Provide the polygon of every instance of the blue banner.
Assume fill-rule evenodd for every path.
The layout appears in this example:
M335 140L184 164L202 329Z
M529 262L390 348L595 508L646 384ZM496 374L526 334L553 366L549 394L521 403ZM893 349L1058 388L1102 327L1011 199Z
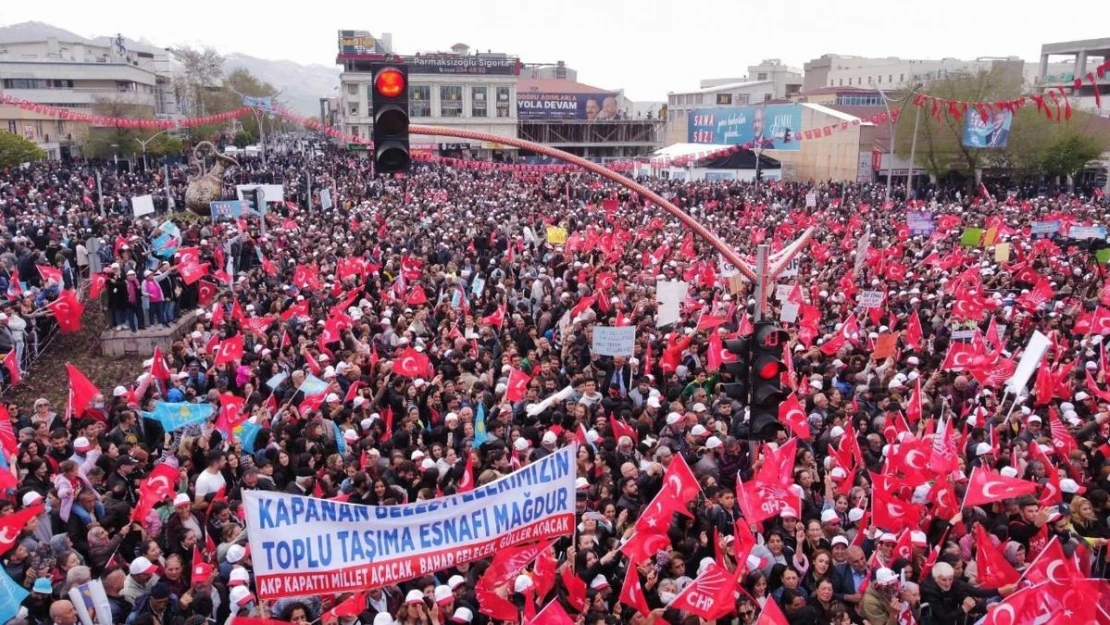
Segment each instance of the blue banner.
M288 373L283 371L276 374L264 383L273 390L276 390L284 380L288 377Z
M592 121L609 121L618 119L618 93L606 92L584 94L568 93L547 93L517 92L518 119L572 119Z
M245 200L232 200L228 201L216 201L210 202L210 210L213 219L217 220L221 218L238 218L244 215L257 215L258 213L253 208L252 202Z
M171 258L181 244L181 234L177 225L172 222L166 221L159 228L163 233L152 241L152 247L154 254L162 258Z
M298 390L299 390L307 397L322 394L327 390L329 384L311 374L308 374Z
M1001 110L991 112L985 122L982 117L977 111L969 110L965 116L965 125L962 143L966 147L983 148L1006 147L1013 118L1012 112Z
M483 402L478 402L476 409L476 414L474 422L474 438L473 445L478 446L485 442L487 438L487 433L485 419L485 411Z
M907 214L907 225L910 232L911 236L928 236L932 234L935 228L934 218L932 214L927 212L911 212Z
M0 622L6 622L15 617L19 610L21 603L31 594L27 590L17 583L4 571L0 571Z
M802 105L798 104L778 104L772 105L696 109L688 113L688 142L700 144L733 145L750 144L753 149L770 149L796 151L801 148L795 137L801 130Z
M144 413L144 417L159 421L166 432L172 432L190 425L203 423L213 414L213 406L207 403L203 404L160 402L156 402L154 412Z
M242 105L244 106L261 109L265 111L272 111L272 97L262 97L244 96L246 95L242 96Z

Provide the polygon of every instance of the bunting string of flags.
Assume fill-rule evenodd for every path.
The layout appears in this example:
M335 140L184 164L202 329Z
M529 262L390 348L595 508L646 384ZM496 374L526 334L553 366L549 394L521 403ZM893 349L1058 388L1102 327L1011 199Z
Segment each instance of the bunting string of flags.
M57 119L77 121L105 127L115 127L139 129L163 129L184 128L217 124L231 120L251 112L251 107L243 107L230 111L204 116L181 119L140 119L89 114L59 107L37 103L10 95L0 95L0 104L13 105L25 110Z

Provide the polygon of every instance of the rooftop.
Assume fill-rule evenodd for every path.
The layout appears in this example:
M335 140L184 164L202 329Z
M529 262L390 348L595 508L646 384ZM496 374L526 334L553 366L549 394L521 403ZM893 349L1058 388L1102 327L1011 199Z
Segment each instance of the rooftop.
M614 90L608 90L565 79L542 79L522 78L517 81L517 93L560 93L571 94L612 93Z
M668 95L675 94L686 94L709 93L714 93L728 90L737 89L772 83L774 81L766 80L761 81L757 80L755 81L747 81L724 84L703 88L681 91L669 92Z

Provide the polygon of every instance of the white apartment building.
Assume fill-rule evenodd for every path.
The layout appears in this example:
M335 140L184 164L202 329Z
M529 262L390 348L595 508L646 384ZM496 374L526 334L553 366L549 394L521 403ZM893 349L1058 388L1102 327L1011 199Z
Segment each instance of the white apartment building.
M863 57L833 54L827 54L803 64L805 73L803 91L807 93L828 87L855 87L887 90L907 87L920 82L926 83L956 75L974 74L1000 67L1020 74L1024 91L1032 90L1043 70L1040 66L1026 63L1017 56L999 57L982 57L972 60L944 58L938 60L924 59L904 59L897 57Z
M1100 79L1097 72L1097 67L1110 58L1110 38L1043 44L1040 57L1040 67L1037 88L1040 92L1055 88L1061 88L1072 95L1074 106L1104 115L1110 113L1110 74L1106 74ZM1095 94L1097 88L1104 107L1100 110L1096 103ZM1051 62L1051 57L1071 57L1066 62ZM1077 77L1081 82L1081 86L1076 90L1074 81ZM1093 82L1087 78L1089 73Z
M177 110L169 83L168 51L157 54L147 46L129 50L126 39L119 38L97 41L75 36L51 36L46 38L20 37L16 28L0 38L0 88L5 94L37 103L89 113L98 100L108 99L148 108L153 115L172 116ZM53 118L14 106L0 105L0 129L19 134L39 145L52 158L76 157L88 128L88 123Z

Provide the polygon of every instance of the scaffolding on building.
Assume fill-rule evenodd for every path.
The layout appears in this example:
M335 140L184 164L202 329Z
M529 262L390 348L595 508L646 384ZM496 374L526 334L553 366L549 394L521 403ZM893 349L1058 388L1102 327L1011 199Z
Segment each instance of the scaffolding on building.
M593 152L603 150L606 156L632 156L649 153L661 147L665 120L632 119L599 122L583 120L520 120L518 130L520 138L577 153L586 150Z

